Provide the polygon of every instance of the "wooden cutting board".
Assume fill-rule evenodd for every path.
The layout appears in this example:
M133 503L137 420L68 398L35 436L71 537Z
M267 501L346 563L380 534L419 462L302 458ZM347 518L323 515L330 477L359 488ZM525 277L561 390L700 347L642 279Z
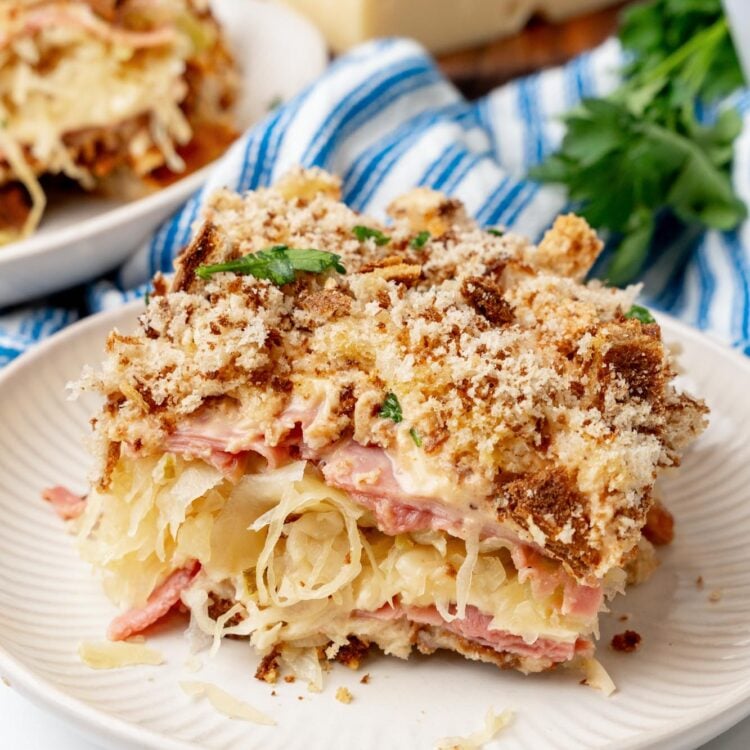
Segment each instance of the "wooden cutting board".
M609 8L574 18L558 24L553 24L534 18L523 32L479 47L443 55L438 58L440 67L468 98L475 98L511 79L543 68L561 64L584 51L593 48L602 42L616 30L618 15L627 2L622 2Z

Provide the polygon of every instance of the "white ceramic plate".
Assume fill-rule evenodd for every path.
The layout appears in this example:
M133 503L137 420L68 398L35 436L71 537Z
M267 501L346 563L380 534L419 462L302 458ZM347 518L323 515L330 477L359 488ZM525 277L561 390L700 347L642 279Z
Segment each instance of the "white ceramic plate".
M0 307L27 300L101 275L120 264L158 224L200 187L208 175L209 165L165 188L133 202L76 193L68 197L57 196L48 208L37 232L29 238L0 248ZM327 63L326 44L320 32L304 18L280 5L256 0L211 0L211 4L229 39L229 45L242 72L242 83L237 113L241 130L264 117L274 99L288 100L323 71Z
M97 672L85 668L75 656L80 639L100 639L114 612L84 563L79 561L61 523L39 498L41 488L58 482L82 491L88 461L81 444L93 403L67 402L63 384L78 375L82 364L100 361L105 333L114 325L129 328L142 303L94 317L63 331L0 373L0 630L0 671L15 687L110 747L169 749L291 748L426 749L446 735L465 734L480 726L488 707L514 709L517 719L493 746L504 750L608 748L694 748L750 713L750 403L750 362L672 320L663 320L666 340L682 343L688 387L706 397L712 410L711 427L685 459L683 467L663 487L677 520L677 537L652 581L615 601L612 614L605 617L599 656L620 689L609 700L565 673L525 677L448 656L414 658L408 662L374 655L363 669L372 676L367 686L359 683L362 674L334 665L322 694L309 694L302 685L281 683L274 688L252 678L257 659L245 642L227 642L196 676L184 667L188 649L180 622L162 628L148 640L168 657L164 666ZM187 698L176 685L181 678L213 681L276 719L278 727L261 727L223 718L204 703ZM614 654L606 645L612 634L631 627L643 635L642 649L631 655ZM337 687L348 686L355 701L345 706L333 699ZM617 617L627 612L634 616L625 626ZM694 584L699 574L706 581L702 590ZM708 601L713 591L721 592L719 602Z

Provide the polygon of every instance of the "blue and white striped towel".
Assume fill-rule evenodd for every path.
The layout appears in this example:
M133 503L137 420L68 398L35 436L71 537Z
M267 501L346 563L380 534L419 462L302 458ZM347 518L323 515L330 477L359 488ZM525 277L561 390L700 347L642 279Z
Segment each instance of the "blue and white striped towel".
M379 217L392 198L414 185L430 186L459 197L483 225L503 224L536 240L566 206L563 192L524 180L526 171L559 143L563 129L558 117L584 97L606 93L616 86L622 51L614 40L566 65L507 84L477 102L467 102L441 75L426 51L411 41L391 39L368 43L338 59L318 81L245 134L218 165L206 186L169 220L112 276L89 284L84 294L53 306L20 309L0 316L0 364L8 361L38 341L83 315L113 307L144 293L155 271L170 271L174 256L187 241L205 195L219 186L243 191L269 184L296 163L321 166L342 176L344 200L355 208ZM655 258L644 275L644 302L670 313L750 354L750 221L736 232L709 232L687 258L678 241ZM737 145L734 180L741 197L750 203L750 91L735 100L746 125Z

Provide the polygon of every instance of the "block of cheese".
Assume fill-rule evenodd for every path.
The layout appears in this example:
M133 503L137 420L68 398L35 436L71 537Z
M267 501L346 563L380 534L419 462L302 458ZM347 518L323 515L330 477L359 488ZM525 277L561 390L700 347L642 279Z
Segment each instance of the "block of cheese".
M340 52L368 39L385 36L405 36L415 38L433 52L439 53L477 45L519 32L535 13L554 22L612 4L617 0L283 0L309 18L323 31L333 51Z

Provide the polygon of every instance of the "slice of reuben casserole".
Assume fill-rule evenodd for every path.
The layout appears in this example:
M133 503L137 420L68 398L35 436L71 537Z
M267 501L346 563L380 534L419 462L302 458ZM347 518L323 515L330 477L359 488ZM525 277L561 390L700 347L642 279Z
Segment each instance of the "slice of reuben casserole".
M562 215L537 247L515 235L478 229L459 202L423 188L392 202L388 227L341 204L338 180L319 170L297 170L272 188L241 195L220 191L210 200L191 244L180 254L172 281L158 277L136 334L110 333L104 365L85 372L77 388L103 394L106 404L93 421L98 470L86 499L56 487L45 494L62 515L75 520L82 554L101 573L108 595L124 610L107 631L114 641L141 632L181 601L190 611L193 634L245 636L263 657L257 675L271 681L285 668L319 687L324 658L356 665L371 644L396 657L445 649L528 674L571 663L602 677L593 656L600 614L629 581L643 580L657 564L648 537L662 543L671 537L671 516L654 498L654 484L661 470L679 465L681 452L704 428L705 405L671 386L674 368L655 321L633 301L637 288L620 290L582 281L602 245L582 218Z

